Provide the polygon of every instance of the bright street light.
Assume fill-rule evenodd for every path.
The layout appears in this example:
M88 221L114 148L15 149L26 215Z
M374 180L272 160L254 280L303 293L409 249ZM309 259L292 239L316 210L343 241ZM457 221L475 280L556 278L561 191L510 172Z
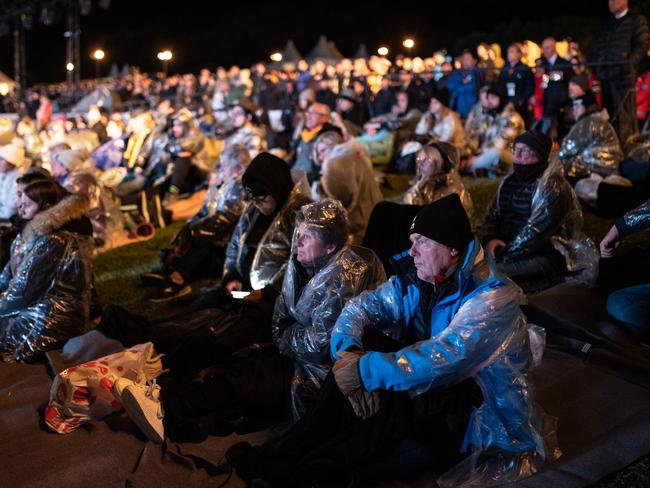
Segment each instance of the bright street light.
M66 70L70 72L74 71L75 66L74 65L72 62L68 62L66 65Z
M168 67L168 63L172 58L172 52L169 50L164 50L157 53L157 57L162 63L163 71L165 78L167 75Z
M385 56L387 55L389 51L387 47L383 46L378 48L377 53L381 56Z
M169 50L165 50L157 53L157 58L162 61L170 61L172 58L172 52Z
M103 50L99 49L96 49L93 54L93 58L98 61L103 60L105 56L105 54Z
M408 49L412 49L415 45L415 41L414 40L410 38L406 38L403 42L403 46Z
M280 52L276 52L270 55L270 59L275 62L281 62L283 58L283 56Z

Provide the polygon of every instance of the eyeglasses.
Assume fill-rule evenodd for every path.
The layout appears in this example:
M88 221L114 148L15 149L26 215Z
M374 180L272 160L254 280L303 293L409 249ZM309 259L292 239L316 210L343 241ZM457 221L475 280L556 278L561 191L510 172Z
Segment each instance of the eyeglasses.
M535 153L529 147L525 146L515 146L513 149L513 154L516 155L520 155L526 157L527 157Z

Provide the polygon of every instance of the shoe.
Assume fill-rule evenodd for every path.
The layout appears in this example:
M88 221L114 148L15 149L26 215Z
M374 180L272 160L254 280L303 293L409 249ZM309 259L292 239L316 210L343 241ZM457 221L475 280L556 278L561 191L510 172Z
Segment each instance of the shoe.
M112 393L115 398L118 402L122 403L122 396L123 392L127 387L135 385L136 383L135 381L125 378L117 378L114 383L112 389Z
M152 442L158 443L162 443L164 439L164 428L163 423L164 413L162 405L160 401L160 386L154 382L147 384L136 383L126 386L122 392L121 395L123 405L129 417Z
M167 287L152 292L147 299L151 302L156 303L162 303L178 299L191 294L192 290L191 286L186 284L176 285L178 284L169 283Z
M140 275L141 281L141 285L146 287L149 286L161 286L165 285L168 281L167 276L161 273L150 272L148 273L144 273Z

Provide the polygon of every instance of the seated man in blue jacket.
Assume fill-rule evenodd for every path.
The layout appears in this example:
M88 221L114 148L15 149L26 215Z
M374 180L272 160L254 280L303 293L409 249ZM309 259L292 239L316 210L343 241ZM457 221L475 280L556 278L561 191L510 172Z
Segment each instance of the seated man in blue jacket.
M462 461L438 481L442 487L471 482L478 486L508 482L535 472L545 459L553 459L558 453L546 447L552 435L544 437L530 377L531 354L528 327L519 307L521 291L507 279L490 276L479 241L474 236L459 197L455 193L426 206L416 215L410 230L411 250L394 258L398 274L372 292L368 290L346 304L334 328L329 346L335 363L316 404L283 438L261 447L233 446L227 456L243 479L263 478L274 486L310 486L321 483L342 486L369 475L385 479L396 474L413 478L430 469L441 472ZM426 447L431 455L424 465L400 458L405 444L414 441ZM402 473L385 470L395 464Z

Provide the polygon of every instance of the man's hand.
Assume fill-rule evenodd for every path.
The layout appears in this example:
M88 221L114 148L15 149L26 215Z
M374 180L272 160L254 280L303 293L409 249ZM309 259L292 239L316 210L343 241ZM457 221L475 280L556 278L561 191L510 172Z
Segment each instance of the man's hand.
M359 360L363 354L361 351L354 352L348 351L338 352L340 359L336 361L332 369L335 379L340 391L347 397L352 391L363 388L359 374L358 367Z
M238 280L233 280L229 282L225 285L225 289L228 295L232 295L233 290L234 291L241 291L243 286L242 282Z
M600 250L602 258L612 258L614 251L620 243L620 236L617 228L614 224L603 239L600 244Z
M380 399L378 391L372 392L368 392L361 388L360 389L352 391L347 397L356 415L364 420L376 414L379 410L380 403L379 399Z
M488 242L486 246L486 250L491 257L496 257L496 254L506 249L507 245L505 242L499 239L493 239Z

